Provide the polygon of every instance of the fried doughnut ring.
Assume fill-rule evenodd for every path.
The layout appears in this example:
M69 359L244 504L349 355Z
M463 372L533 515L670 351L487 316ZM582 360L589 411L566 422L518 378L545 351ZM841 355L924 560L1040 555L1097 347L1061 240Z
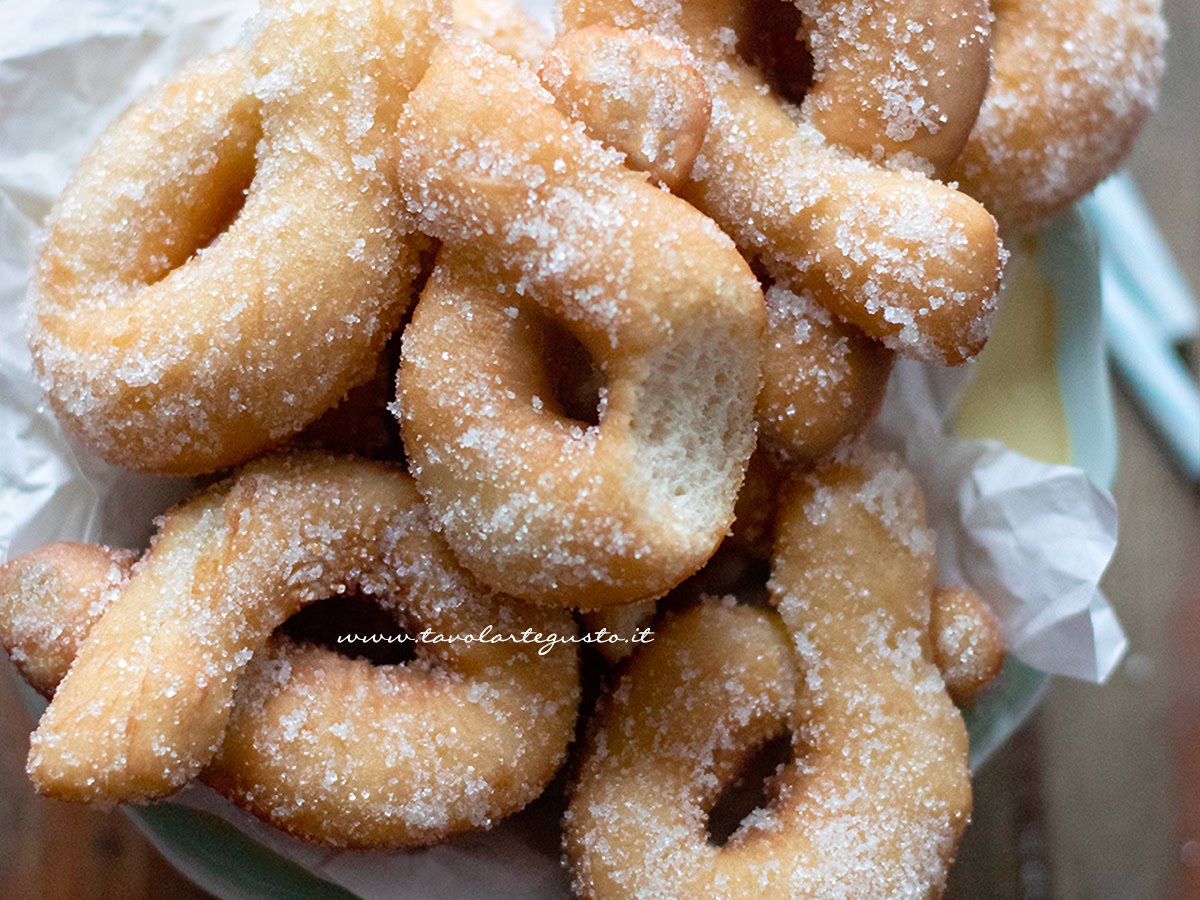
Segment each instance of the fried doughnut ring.
M827 144L811 122L794 122L768 87L763 73L741 61L736 45L749 42L747 0L681 4L666 10L630 0L562 0L559 13L566 31L597 24L644 29L688 45L707 80L712 97L712 117L698 164L682 195L721 224L747 254L759 259L777 283L810 291L819 304L905 355L952 364L961 362L982 348L999 282L1002 252L993 219L978 203L944 185L911 172L893 171L841 154ZM921 62L931 69L947 67L963 53L955 36L941 42L936 32L927 39L936 45ZM971 45L976 64L986 70L988 48ZM861 81L869 85L874 69L867 70ZM963 8L973 10L977 0L967 0Z
M30 337L36 370L59 421L92 452L115 464L146 471L198 474L241 462L304 427L369 375L382 345L409 303L419 241L402 233L389 153L400 106L424 70L441 14L441 0L265 0L249 45L203 60L139 102L113 124L84 158L51 215L35 278L35 315Z
M371 594L410 628L444 635L537 632L572 635L576 627L566 614L543 611L488 593L457 567L444 543L429 529L424 508L408 475L382 464L315 454L260 461L168 514L151 549L87 637L31 740L30 774L42 792L65 799L112 801L161 797L197 774L249 811L295 835L340 847L425 844L456 831L483 826L520 808L539 793L564 757L573 729L578 692L577 654L564 646L538 657L536 647L505 643L421 643L414 662L387 668L268 636L288 615L313 599L360 590ZM9 609L31 610L28 557L17 558L3 570ZM37 611L52 621L73 604L69 596ZM19 630L9 617L3 630Z
M555 605L596 608L662 594L700 567L725 535L754 437L753 420L763 308L758 284L732 244L709 220L624 167L560 113L530 73L480 45L443 46L406 107L401 130L401 183L422 228L446 242L404 336L398 384L399 415L412 471L458 559L481 580L515 596ZM541 317L559 322L584 346L606 378L599 425L591 428L562 416L540 357Z
M564 34L544 59L539 76L565 115L582 120L590 136L626 154L626 166L650 173L667 188L677 191L684 185L708 130L711 102L707 82L688 61L692 56L684 47L649 33L592 25ZM807 298L775 285L767 291L768 320L763 357L764 384L756 412L762 440L775 454L790 462L810 463L827 454L843 440L856 435L879 410L892 364L892 353L854 327L838 320Z
M948 174L995 215L1006 235L1030 231L1092 189L1125 158L1155 100L1163 71L1163 47L1166 35L1160 0L1131 0L1115 3L1092 0L991 0L995 15L993 76L970 138Z
M962 706L971 703L1000 672L1005 658L1005 641L994 614L978 594L964 587L939 587L934 594L931 619L931 633L934 658L943 676L947 690L956 704Z
M332 708L350 695L373 701L395 692L394 673L274 635L240 677L221 751L199 777L253 814L299 838L325 845L363 848L428 843L456 830L485 826L536 796L557 766L570 733L572 699L559 710L557 697L546 695L522 757L529 765L523 783L515 771L482 771L498 763L492 754L470 774L461 765L442 770L438 758L418 759L411 747L433 743L411 713L400 721L381 708L365 713ZM88 634L128 579L133 553L82 544L52 544L0 566L0 641L28 683L50 698ZM374 795L360 792L363 781L385 775L381 761L370 756L376 747L407 748L408 784L400 793L392 787ZM479 591L454 565L441 541L430 537L431 571L460 584L467 595ZM325 734L295 727L299 720L320 723L342 734L374 732L350 752L328 742ZM480 787L474 779L499 774L505 800ZM544 661L572 682L569 659L560 654Z
M910 475L887 460L873 458L825 465L796 486L785 499L770 585L779 614L709 601L659 626L654 643L641 647L594 719L565 820L565 847L577 892L585 898L609 898L660 895L722 898L939 897L954 848L971 810L966 731L932 663L928 634L933 540L924 527L920 494ZM748 817L722 848L706 842L706 817L721 788L735 777L756 746L786 730L791 731L793 759L772 780L772 803Z

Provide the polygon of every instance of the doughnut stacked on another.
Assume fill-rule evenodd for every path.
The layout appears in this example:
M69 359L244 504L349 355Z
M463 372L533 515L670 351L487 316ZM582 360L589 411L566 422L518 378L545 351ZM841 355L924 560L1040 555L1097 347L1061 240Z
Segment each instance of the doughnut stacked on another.
M696 164L677 191L717 221L775 282L767 292L768 325L758 417L764 438L774 451L795 462L813 462L865 427L881 403L892 359L888 349L949 364L961 363L984 345L1004 255L991 217L971 199L921 174L881 166L838 150L839 145L867 150L876 160L891 156L923 166L917 155L934 156L942 167L957 153L974 118L988 69L987 11L975 0L941 18L919 4L900 13L880 5L810 4L806 40L818 48L813 85L796 120L784 99L770 90L767 74L743 60L762 27L755 8L739 1L677 6L667 11L608 1L560 5L565 34L545 64L542 78L567 104L590 81L592 94L632 97L659 93L661 78L631 82L611 64L622 44L648 48L657 40L683 47L708 86L713 111ZM595 136L615 131L605 109L594 104L581 110Z
M31 684L53 699L32 739L28 771L43 793L99 803L151 801L197 778L286 833L333 848L415 847L491 824L537 797L566 757L583 692L572 609L598 610L584 621L626 637L668 609L653 641L599 675L601 700L580 746L563 829L575 886L583 896L938 896L970 808L965 731L952 702L971 703L1003 664L1003 639L985 604L967 588L934 589L933 548L916 482L895 460L854 443L879 408L895 353L957 365L982 347L1004 253L987 209L934 176L959 178L1015 231L1058 208L1122 154L1153 93L1161 41L1155 0L1134 0L1124 14L1099 0L1057 1L1044 11L996 0L996 39L984 0L910 3L562 0L559 43L502 0L439 0L267 0L240 46L195 65L129 110L88 154L53 215L35 283L34 359L59 419L91 450L130 469L196 474L252 461L166 514L147 553L55 544L0 567L0 641ZM397 627L477 639L422 643L408 663L374 666L277 630L304 605L359 594L372 598ZM710 806L760 743L786 732L792 755L771 780L773 796L719 848L704 835ZM1026 49L1060 43L1074 23L1097 44L1077 60L1046 59L1042 93L1016 69ZM299 450L253 459L319 418L299 440L406 457L411 467ZM397 358L395 413L405 445L378 421ZM547 635L553 650L479 635ZM423 262L427 275L410 323L398 334ZM738 590L747 605L703 597Z
M858 451L795 480L783 503L769 586L775 612L710 600L665 621L654 643L639 649L593 718L566 814L564 844L578 895L598 899L655 896L730 898L938 897L971 807L966 731L935 666L929 632L934 572L932 535L924 526L922 497L913 477L889 457ZM769 780L770 802L750 814L722 847L706 839L707 818L721 790L736 777L758 746L781 735L790 735L791 757Z
M763 301L756 280L728 238L709 219L626 168L558 111L529 71L480 44L444 43L404 111L400 130L400 184L421 228L444 241L437 264L404 335L397 403L408 459L420 487L463 565L499 590L540 603L591 609L663 594L702 566L730 528L736 496L753 444ZM542 363L546 319L559 324L583 346L604 379L596 426L568 418Z
M112 463L142 471L183 474L210 472L256 456L312 421L370 374L382 346L409 304L421 238L406 228L394 178L392 143L401 106L421 76L449 11L441 0L306 0L296 3L266 0L244 45L200 62L144 98L113 124L85 156L51 215L34 285L34 315L30 339L36 370L58 419L85 448Z
M537 644L422 643L411 662L383 667L272 633L294 611L323 597L370 595L408 631L458 635L542 633L573 637L577 626L566 612L537 609L489 591L460 569L436 532L409 476L391 465L322 454L302 454L261 459L166 514L149 551L131 568L132 554L81 544L52 544L0 567L0 640L32 685L53 698L32 738L28 769L39 791L53 797L111 804L166 796L197 776L252 813L293 835L324 845L367 848L424 845L456 832L488 826L538 797L563 760L574 730L579 694L577 652L561 643L539 656Z

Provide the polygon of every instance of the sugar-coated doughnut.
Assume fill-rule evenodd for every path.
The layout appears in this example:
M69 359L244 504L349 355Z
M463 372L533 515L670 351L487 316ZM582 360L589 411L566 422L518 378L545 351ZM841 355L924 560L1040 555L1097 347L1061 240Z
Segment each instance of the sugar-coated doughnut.
M597 24L646 30L688 45L708 82L712 100L712 118L698 162L681 194L726 229L745 253L759 260L778 284L811 292L817 303L903 354L954 365L977 353L985 341L998 287L1003 254L992 217L973 199L915 172L891 170L836 150L809 119L794 120L770 88L763 73L742 60L737 48L748 43L751 18L746 0L721 0L707 3L647 4L632 0L560 0L559 15L565 31ZM926 61L951 60L962 52L953 38Z
M398 383L398 410L411 470L460 561L481 580L509 594L547 604L594 608L663 594L700 567L725 535L754 437L753 419L763 307L757 281L728 238L687 204L652 186L562 116L533 75L481 45L442 45L405 109L400 134L400 183L421 226L445 244L404 336ZM541 359L541 321L548 318L565 328L586 350L604 377L598 426L564 417Z
M930 627L934 659L943 677L948 692L957 705L968 705L999 673L1005 660L1005 641L995 616L984 600L975 592L964 587L939 587L934 594Z
M603 698L589 735L564 822L566 852L577 893L586 898L667 897L741 898L940 897L958 838L968 819L971 805L965 728L932 661L929 631L933 538L925 528L919 492L911 476L888 458L861 456L823 466L799 482L784 500L770 589L779 614L711 600L657 626L655 641L636 651L614 691ZM791 733L792 757L769 782L771 802L748 816L723 847L706 840L706 820L715 800L759 745L783 733Z
M1123 160L1157 96L1163 72L1163 46L1167 35L1159 0L991 0L995 23L993 75L965 149L947 174L993 213L1007 235L1030 231L1092 189Z
M503 740L479 762L477 749L468 748L475 731L460 736L433 735L413 717L423 705L398 718L379 700L398 696L396 673L274 635L240 677L221 750L199 777L253 814L302 839L323 845L373 847L426 843L452 831L485 826L536 796L553 772L569 734L574 702L569 659L558 650L546 663L569 681L562 695L531 698L533 716L509 716L504 726L526 727L521 752L510 754L514 742ZM28 683L51 698L84 639L129 579L133 553L85 544L52 544L0 566L0 641ZM471 596L479 590L451 561L443 543L430 537L428 575ZM425 752L435 740L469 763L443 766L440 755ZM406 758L401 768L380 765L379 747ZM509 696L496 691L499 702L489 711L499 717ZM367 779L383 776L386 788L364 788ZM463 703L459 724L469 724L470 707ZM401 791L390 780L405 777Z
M298 435L289 444L303 448L315 447L333 452L345 452L377 458L403 459L397 421L388 408L395 394L395 374L399 359L399 336L396 332L377 358L375 372L364 382L350 389L335 405ZM510 58L535 67L550 44L550 33L522 7L508 0L454 0L452 7L454 33L482 41ZM424 282L432 265L436 248L422 248L420 282Z
M30 773L39 789L55 798L109 801L146 799L167 794L204 769L205 780L257 815L300 837L338 846L413 845L493 822L536 797L562 760L573 730L579 688L574 648L559 646L539 657L537 643L419 643L413 663L383 668L269 635L291 612L318 598L361 592L372 596L412 631L452 635L553 633L565 639L576 632L569 616L516 603L484 590L455 564L445 544L429 529L427 514L408 475L384 464L312 454L259 461L168 514L148 552L88 634L31 740ZM6 574L4 584L27 583L27 577ZM28 566L23 556L5 568ZM53 603L41 614L57 616Z
M199 473L239 463L304 427L370 374L377 353L409 303L419 239L406 233L390 160L399 107L423 71L445 12L441 0L265 0L243 46L199 62L142 100L113 124L84 158L48 221L48 234L37 265L31 343L36 369L59 421L93 453L124 467L156 472Z

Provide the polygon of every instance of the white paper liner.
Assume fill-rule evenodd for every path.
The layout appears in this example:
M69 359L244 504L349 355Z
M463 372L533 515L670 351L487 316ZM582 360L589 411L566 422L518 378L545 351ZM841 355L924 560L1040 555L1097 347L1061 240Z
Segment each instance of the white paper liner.
M883 409L875 426L874 440L903 454L925 490L930 525L937 531L940 578L946 584L965 583L978 589L991 604L1003 626L1010 652L1024 663L1046 672L1102 683L1125 653L1127 642L1116 616L1097 586L1117 544L1117 510L1110 493L1094 485L1080 469L1037 462L992 441L952 438L945 434L943 409L935 400L934 384L952 382L957 373L933 372L921 364L905 360L896 365Z
M4 559L54 540L80 540L136 547L146 544L152 518L187 491L188 481L132 475L75 452L41 404L24 339L25 299L42 221L81 154L105 125L138 96L189 58L227 45L235 38L250 7L242 0L211 0L179 6L169 2L96 0L88 4L24 3L6 11L7 28L0 36L0 554ZM1037 463L993 442L956 440L942 434L947 375L905 362L897 367L876 432L878 440L904 453L925 486L945 580L974 584L994 604L1016 658L1047 672L1102 682L1117 664L1127 645L1118 621L1096 586L1116 544L1116 512L1111 496L1074 468ZM365 898L475 896L482 882L494 896L563 898L567 884L556 859L530 845L528 820L427 850L403 853L356 853L319 850L290 839L235 809L207 788L192 786L175 798L223 817L274 850ZM539 13L548 4L530 0Z

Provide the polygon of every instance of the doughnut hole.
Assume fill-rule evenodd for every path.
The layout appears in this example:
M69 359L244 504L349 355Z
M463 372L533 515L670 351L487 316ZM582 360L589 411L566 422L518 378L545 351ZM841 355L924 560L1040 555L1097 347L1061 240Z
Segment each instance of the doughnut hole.
M369 595L359 593L349 596L335 596L310 604L286 620L281 627L283 634L295 641L313 644L349 659L362 659L376 666L404 664L416 658L414 636L411 630L396 620L396 615L385 610Z
M182 191L170 218L159 231L147 234L144 251L148 268L145 281L147 285L155 284L217 242L240 216L256 171L254 149L258 136L252 124L242 125L255 139L249 141L244 134L219 155L207 177L190 198L191 202L185 204L179 201L188 197Z
M776 796L773 780L792 758L792 737L789 731L784 731L751 748L739 774L722 788L708 814L707 830L708 842L718 847L724 846L743 825L752 821L755 813L767 809Z
M601 405L605 390L604 376L584 346L569 330L556 320L535 312L541 330L542 360L553 397L563 416L587 427L600 425Z

